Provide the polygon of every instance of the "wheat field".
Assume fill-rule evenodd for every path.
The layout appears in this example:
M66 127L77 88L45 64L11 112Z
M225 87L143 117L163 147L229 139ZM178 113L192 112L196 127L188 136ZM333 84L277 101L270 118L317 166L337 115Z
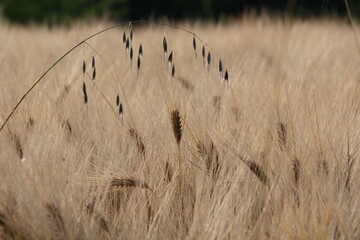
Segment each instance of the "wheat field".
M196 56L193 47L193 34L167 26L152 24L132 24L133 37L128 50L123 42L123 32L129 39L130 29L128 25L110 30L83 43L55 66L26 97L0 133L0 239L360 239L359 145L360 141L360 57L352 29L345 22L324 20L284 21L265 18L246 18L222 24L184 23L178 25L196 34ZM0 123L3 123L18 101L37 79L63 54L88 36L111 25L104 22L88 24L79 23L69 28L23 27L0 24ZM138 71L138 50L141 43L143 50ZM88 103L84 102L84 82ZM168 52L164 54L164 36ZM223 71L218 71L221 58ZM130 46L134 57L130 61ZM229 80L224 80L226 68ZM201 54L205 45L205 59ZM83 61L87 67L83 74Z

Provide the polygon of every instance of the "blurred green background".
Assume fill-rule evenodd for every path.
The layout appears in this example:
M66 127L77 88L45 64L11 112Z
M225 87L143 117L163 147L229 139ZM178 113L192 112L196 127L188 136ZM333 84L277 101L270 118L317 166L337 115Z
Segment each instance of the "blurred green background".
M166 16L170 19L212 19L216 20L225 16L239 16L245 12L253 11L255 13L260 13L265 10L269 13L284 16L297 17L302 18L323 16L332 17L340 17L345 16L346 12L345 4L343 0L152 0L154 1L146 0L0 0L0 9L2 18L11 22L15 22L23 24L32 23L46 23L50 25L59 24L66 24L78 19L98 17L106 17L116 21L131 20L136 20L154 18L159 18ZM360 0L348 0L350 6L354 16L360 16Z

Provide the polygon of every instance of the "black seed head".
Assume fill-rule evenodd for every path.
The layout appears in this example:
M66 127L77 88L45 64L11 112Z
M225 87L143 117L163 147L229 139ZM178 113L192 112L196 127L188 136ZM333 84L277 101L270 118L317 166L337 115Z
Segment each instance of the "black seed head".
M167 44L165 36L163 39L163 48L165 55L167 52Z
M229 75L227 69L225 71L224 80L227 81L229 80Z
M205 46L203 46L202 51L202 57L205 58Z
M139 72L141 64L140 56L139 54L137 61L137 69Z
M120 115L123 114L123 106L121 102L119 108L119 113Z
M116 105L119 106L120 102L120 100L119 93L116 98Z
M194 35L193 40L193 48L195 52L196 50L196 40Z
M84 81L83 85L83 89L84 99L85 104L87 104L88 100L86 89L86 85Z
M96 76L96 68L93 69L92 80L95 80Z
M129 39L128 37L126 40L126 49L129 49L130 44Z
M132 41L133 37L133 29L131 27L130 32L130 41Z
M211 59L211 55L209 50L207 57L207 61L208 67L210 67Z
M95 68L95 59L93 55L92 60L92 68Z
M171 74L173 78L175 74L175 66L173 64L172 69L172 71Z
M223 71L223 65L221 59L219 61L219 72L222 73Z
M126 34L124 30L123 37L123 44L127 43L126 42Z
M133 56L133 48L131 46L130 51L130 60L132 60Z
M168 58L168 63L169 61L171 65L172 64L173 54L173 52L171 51Z
M82 65L83 74L87 73L86 72L86 64L84 60L83 62L83 67Z
M143 51L142 44L140 44L139 49L139 56L142 56L143 55Z

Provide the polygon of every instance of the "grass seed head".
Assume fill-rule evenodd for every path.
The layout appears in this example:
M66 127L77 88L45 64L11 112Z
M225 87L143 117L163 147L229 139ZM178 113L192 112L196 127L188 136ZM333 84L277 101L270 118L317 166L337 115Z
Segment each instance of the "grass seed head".
M278 121L277 125L278 141L280 149L282 150L286 147L287 141L287 127L285 123L279 122Z
M167 54L167 42L165 36L163 39L163 46L164 54Z
M133 49L131 45L130 52L130 60L134 59L133 58Z
M130 42L128 37L126 40L126 50L128 50L130 46Z
M296 157L295 157L292 162L293 174L294 178L294 182L295 186L299 186L298 185L300 178L301 165L299 159Z
M171 75L173 79L175 75L175 65L172 65L172 68Z
M83 86L83 91L84 99L84 103L87 104L88 100L88 98L86 88L86 84L84 81Z
M224 79L227 83L229 80L229 76L228 71L226 68L224 76Z
M171 114L171 119L174 136L177 143L179 145L181 140L182 134L182 120L179 112L176 108L176 110L173 110Z
M119 106L120 102L120 98L119 94L117 94L116 101L116 105Z
M256 162L252 161L247 161L246 164L249 168L255 175L264 185L268 186L269 183L267 175L265 172Z
M127 39L126 34L124 30L123 37L123 43L125 46L126 42L126 37Z
M140 43L139 50L139 56L142 57L143 53L142 43L141 45Z
M172 64L173 56L173 52L171 51L168 58L168 62L171 64Z
M129 129L129 131L130 135L135 142L138 150L141 155L145 155L145 145L143 141L142 140L142 139L138 133L135 128L133 128Z
M150 189L150 188L146 182L135 178L133 177L125 177L123 178L113 178L110 183L110 186L113 188L137 188Z
M209 50L207 57L207 67L210 68L211 60L211 54Z
M96 76L96 68L93 69L92 80L95 80Z
M122 115L123 113L123 105L124 104L120 103L119 108L119 115Z
M137 61L137 70L139 71L140 70L141 62L140 56L139 54Z
M83 75L85 75L86 71L86 63L87 62L83 61L83 67L82 65Z

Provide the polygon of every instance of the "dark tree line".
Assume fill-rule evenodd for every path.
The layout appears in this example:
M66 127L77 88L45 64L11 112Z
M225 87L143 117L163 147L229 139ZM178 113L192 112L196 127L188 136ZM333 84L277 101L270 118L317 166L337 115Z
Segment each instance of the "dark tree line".
M45 22L50 24L67 23L75 19L106 16L114 20L134 20L154 18L159 18L166 15L169 19L195 18L198 19L217 19L223 16L231 15L238 16L249 10L260 13L265 9L269 12L282 15L286 15L303 18L320 16L324 15L329 16L345 16L346 10L343 0L0 0L0 7L3 17L11 21L22 23L36 22L37 23ZM352 11L355 17L360 16L360 0L348 0Z

